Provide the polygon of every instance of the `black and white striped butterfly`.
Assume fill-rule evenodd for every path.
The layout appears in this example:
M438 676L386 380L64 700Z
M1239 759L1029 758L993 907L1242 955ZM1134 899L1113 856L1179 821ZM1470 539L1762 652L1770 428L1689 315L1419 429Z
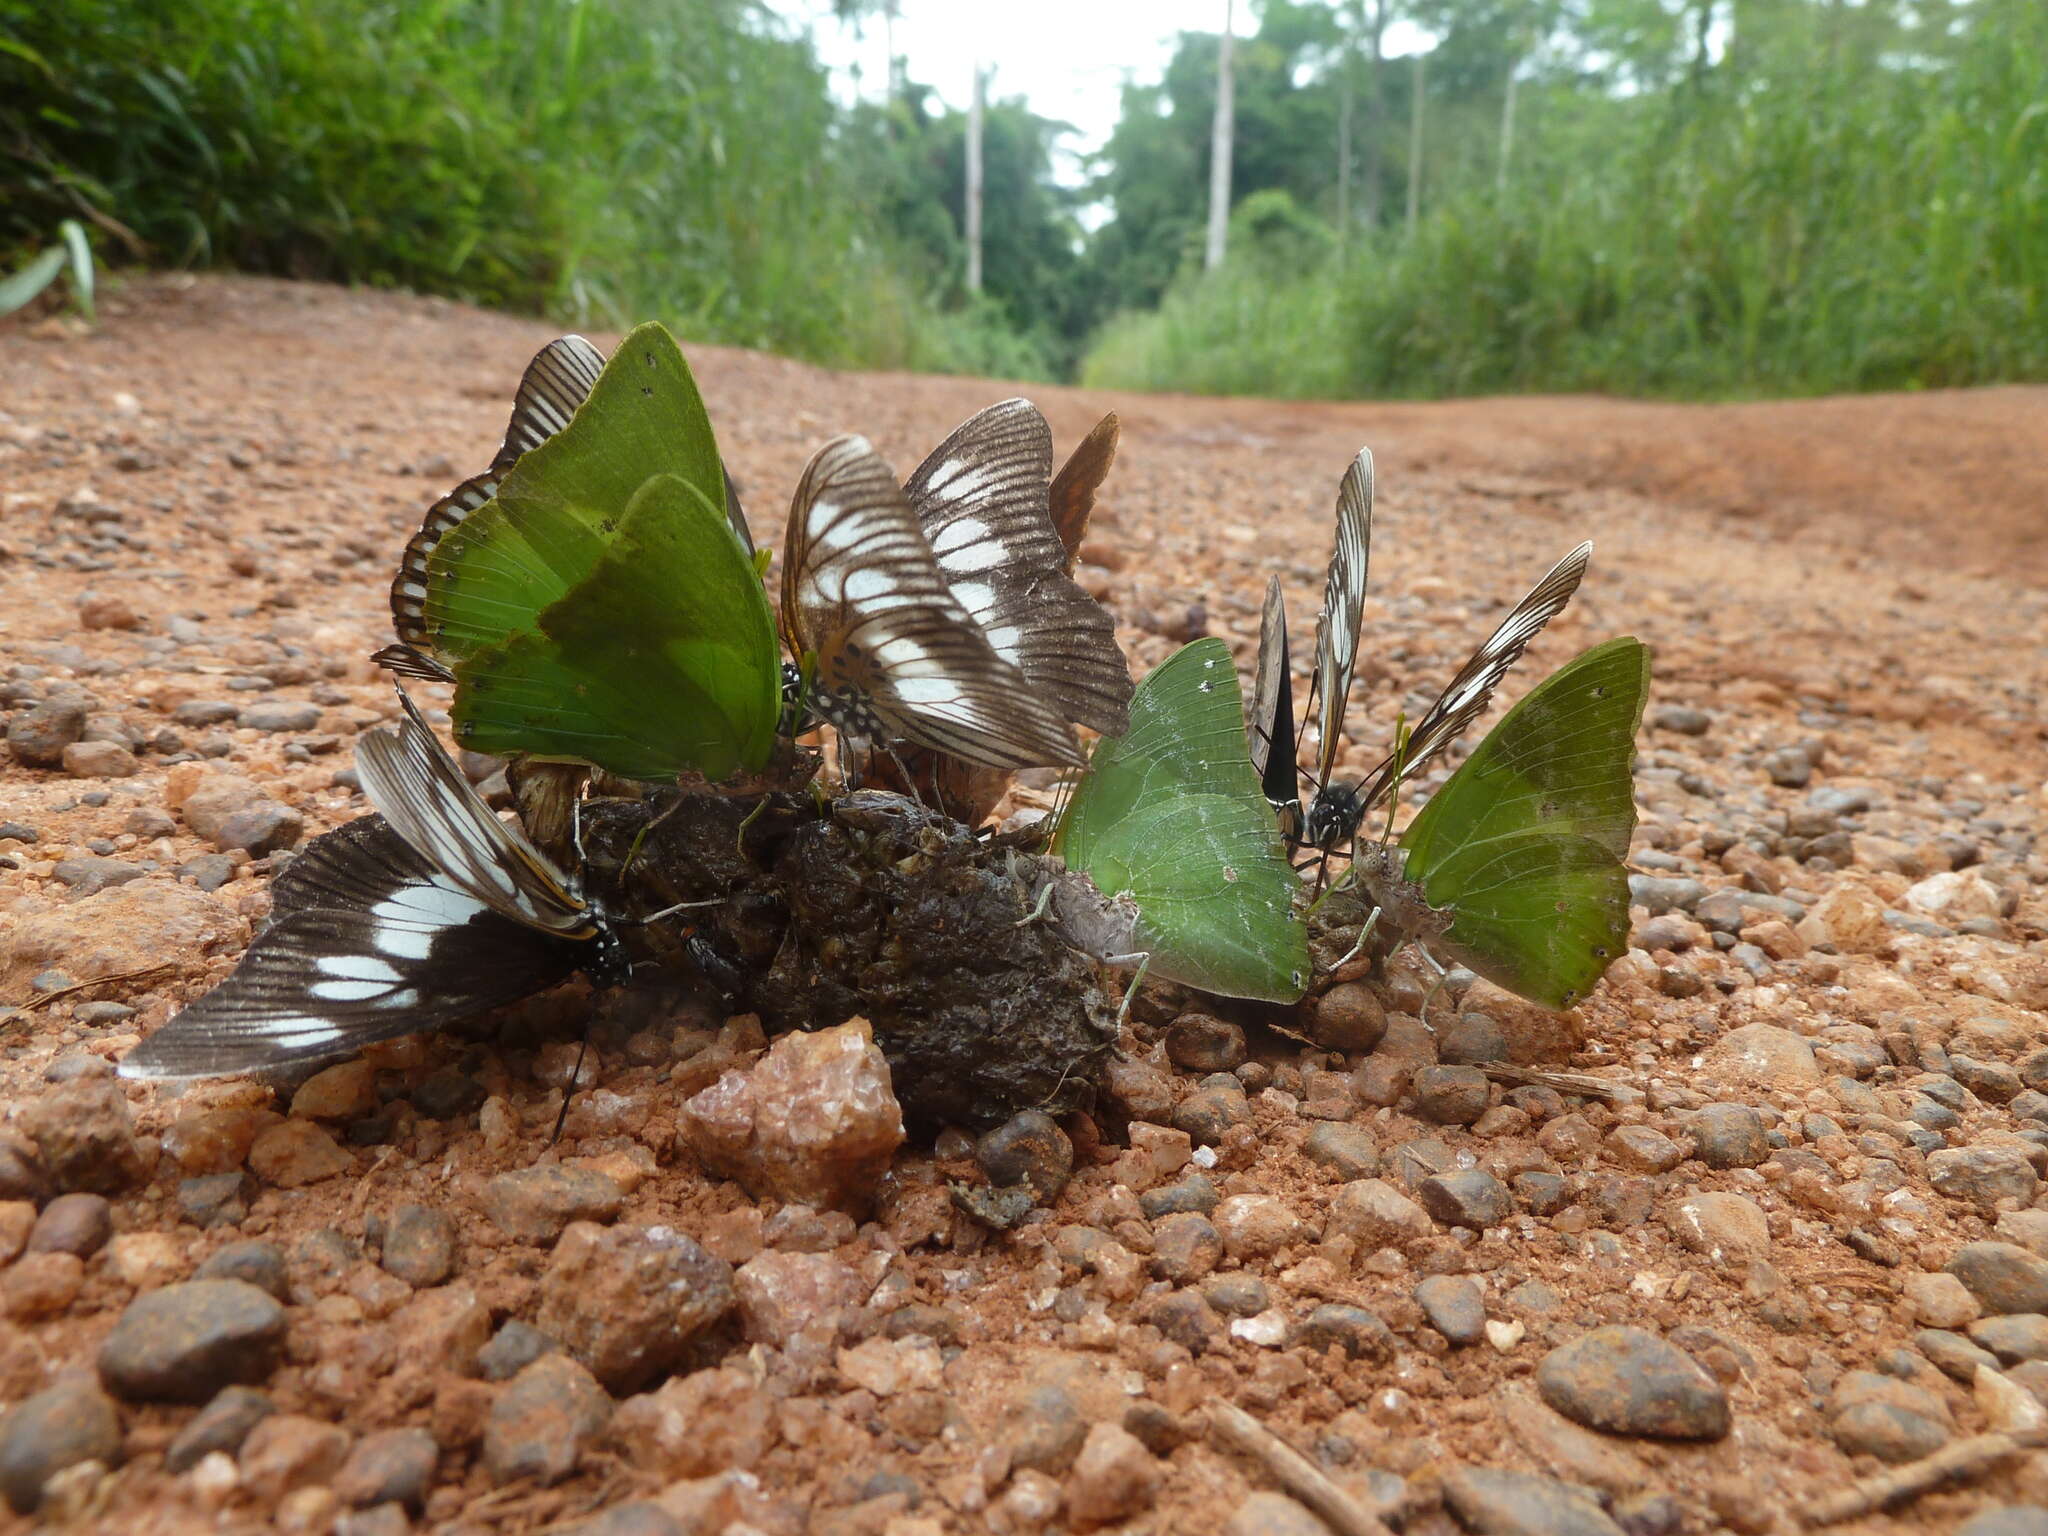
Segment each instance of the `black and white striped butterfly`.
M1052 516L1053 436L1045 418L1029 400L1015 398L990 406L962 423L920 465L903 487L950 591L992 645L1064 719L1106 735L1120 735L1127 729L1134 686L1109 613L1073 581L1069 573L1070 553ZM1114 451L1113 417L1106 451L1097 469L1092 459L1062 485L1062 508L1091 499ZM1101 452L1100 430L1087 442ZM1080 507L1079 528L1085 528L1087 507Z
M785 537L779 618L786 647L810 675L809 707L843 734L882 745L898 739L999 769L1082 763L1072 727L1012 660L1002 655L956 596L906 493L865 438L847 435L826 444L807 465L794 497Z
M542 445L565 428L589 396L605 366L605 355L581 335L568 335L549 343L532 358L520 380L504 439L486 471L464 481L431 505L418 530L407 541L390 588L390 604L397 643L377 651L371 659L397 674L435 681L454 681L454 674L437 652L426 613L432 556L443 539L495 496L506 475L524 454ZM750 554L756 546L729 471L725 477L726 515Z
M1328 793L1355 668L1369 560L1373 493L1373 459L1369 449L1361 448L1340 483L1336 507L1335 543L1327 571L1324 602L1319 615L1309 710L1318 714L1317 803ZM1302 842L1304 822L1296 782L1297 735L1292 713L1292 687L1284 605L1276 577L1268 585L1250 726L1251 758L1290 842Z
M401 692L405 715L396 734L379 728L359 739L355 761L366 793L382 815L359 819L314 840L274 882L272 918L225 981L146 1039L120 1064L123 1076L140 1078L207 1077L345 1057L367 1044L451 1022L538 992L582 968L601 986L621 983L629 972L625 952L606 912L518 831L498 819L466 781L429 726Z
M1520 600L1473 653L1410 732L1399 755L1389 752L1363 780L1339 783L1332 776L1354 671L1369 557L1373 460L1361 449L1339 490L1335 547L1327 576L1325 601L1318 627L1312 708L1319 702L1317 792L1291 840L1328 851L1354 839L1364 818L1384 802L1400 779L1415 777L1485 711L1496 688L1538 633L1569 603L1587 568L1592 546L1585 542L1566 555ZM1251 727L1254 760L1287 828L1290 810L1277 800L1294 756L1294 727L1284 711L1290 687L1276 681L1287 676L1285 623L1276 585L1269 590ZM1269 744L1266 756L1258 748L1262 735Z

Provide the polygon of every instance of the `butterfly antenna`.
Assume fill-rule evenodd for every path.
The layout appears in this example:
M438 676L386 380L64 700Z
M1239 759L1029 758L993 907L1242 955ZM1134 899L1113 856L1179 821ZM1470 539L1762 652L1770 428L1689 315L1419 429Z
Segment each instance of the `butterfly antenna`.
M589 1041L589 1026L587 1020L579 1045L579 1050L569 1082L565 1087L562 1104L550 1140L550 1146L558 1144L565 1128L567 1113L579 1080Z
M637 860L644 844L653 831L681 808L687 797L678 793L669 805L648 820L635 835L620 869L620 878L622 882ZM578 851L580 856L581 848L579 843Z
M1411 734L1403 711L1396 721L1393 770L1387 793L1387 809L1385 835L1382 839L1383 844L1391 845L1394 833L1394 825L1400 791L1402 787L1406 756Z

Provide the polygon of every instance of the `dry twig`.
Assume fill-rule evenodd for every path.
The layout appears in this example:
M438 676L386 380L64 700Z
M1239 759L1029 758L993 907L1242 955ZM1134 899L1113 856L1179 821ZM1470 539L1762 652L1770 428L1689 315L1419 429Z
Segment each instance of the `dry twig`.
M161 962L133 970L79 982L34 998L21 1006L21 1013L29 1013L67 997L89 989L137 979L176 969L175 963Z
M1809 1525L1829 1525L1865 1516L1887 1506L1916 1497L1948 1481L1978 1475L2026 1449L2048 1445L2048 1430L2035 1430L2018 1433L1987 1433L1952 1443L1933 1454L1857 1481L1839 1492L1809 1503L1802 1515Z
M1387 1526L1365 1510L1302 1455L1244 1411L1224 1402L1211 1406L1208 1420L1212 1437L1259 1462L1287 1494L1309 1508L1341 1536L1392 1536Z

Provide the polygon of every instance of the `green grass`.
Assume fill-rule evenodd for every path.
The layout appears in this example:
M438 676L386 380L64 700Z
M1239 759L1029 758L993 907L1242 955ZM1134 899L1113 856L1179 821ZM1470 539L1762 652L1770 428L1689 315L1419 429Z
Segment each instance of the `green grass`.
M806 42L779 35L743 0L147 0L0 0L0 252L40 247L63 217L87 217L103 256L162 265L214 265L431 291L595 325L659 316L692 336L773 348L832 363L906 367L1016 365L1017 350L975 315L956 322L916 290L843 169L826 82Z
M1956 385L2048 377L2048 7L2017 5L1942 68L1845 74L1789 69L1757 88L1593 104L1555 99L1532 115L1549 123L1506 198L1484 183L1452 194L1427 214L1413 238L1389 231L1347 257L1278 265L1256 248L1215 274L1183 276L1156 313L1122 317L1100 332L1082 368L1091 385L1286 395L1413 396L1575 389L1686 397L1789 394Z

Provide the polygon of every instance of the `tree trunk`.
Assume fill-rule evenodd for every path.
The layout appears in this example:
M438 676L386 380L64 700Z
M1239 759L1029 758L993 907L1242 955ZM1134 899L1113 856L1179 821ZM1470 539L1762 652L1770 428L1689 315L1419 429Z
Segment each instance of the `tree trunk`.
M1514 139L1517 84L1516 72L1520 64L1518 59L1510 68L1505 87L1500 128L1497 173L1497 194L1504 195L1507 189Z
M1408 233L1412 238L1419 221L1425 110L1425 54L1419 50L1413 56L1413 85L1407 185L1406 224Z
M1233 38L1234 0L1226 0L1225 24L1219 42L1216 106L1212 130L1210 200L1204 268L1212 270L1222 265L1225 255L1231 195L1232 148L1234 121Z
M966 150L964 217L966 248L966 288L977 294L982 288L983 129L985 74L978 60L974 65L973 89L969 111Z
M1375 0L1371 26L1366 121L1366 158L1363 194L1363 221L1368 229L1376 229L1380 221L1383 190L1384 146L1384 90L1382 40L1387 17L1387 0Z

